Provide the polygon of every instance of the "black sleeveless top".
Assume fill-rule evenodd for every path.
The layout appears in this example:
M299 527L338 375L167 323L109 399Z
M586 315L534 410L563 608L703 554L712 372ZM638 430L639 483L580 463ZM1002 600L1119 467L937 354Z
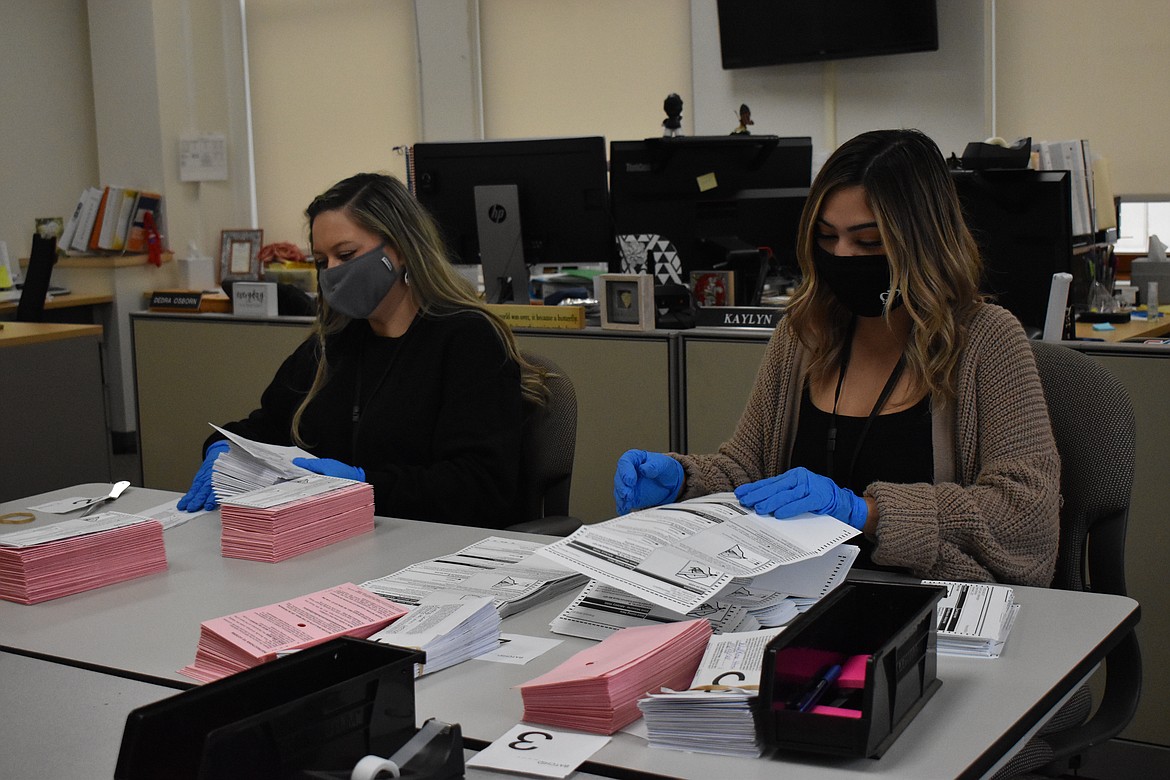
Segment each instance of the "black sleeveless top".
M830 473L826 445L832 414L815 407L806 385L802 394L799 423L792 453L791 467L802 466L815 473L827 476L860 496L868 485L876 481L903 483L934 482L932 428L929 394L911 408L898 412L874 417L859 449L858 442L867 421L866 417L837 416L836 456ZM871 568L872 543L860 536L853 539L862 549L856 565Z

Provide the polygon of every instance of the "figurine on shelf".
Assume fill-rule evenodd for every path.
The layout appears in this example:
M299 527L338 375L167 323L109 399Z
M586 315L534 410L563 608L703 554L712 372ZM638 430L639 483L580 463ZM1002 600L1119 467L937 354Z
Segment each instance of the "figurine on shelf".
M747 126L754 125L751 115L751 111L747 104L741 104L738 111L739 125L732 131L731 135L750 135L750 131Z
M682 135L681 128L681 120L683 105L683 101L677 93L670 93L664 101L663 109L668 117L662 122L663 130L663 137L674 137Z

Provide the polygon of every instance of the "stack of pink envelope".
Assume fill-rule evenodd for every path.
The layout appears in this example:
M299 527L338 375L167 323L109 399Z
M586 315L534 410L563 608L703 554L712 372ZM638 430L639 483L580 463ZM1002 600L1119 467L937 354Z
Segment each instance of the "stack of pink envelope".
M680 691L689 687L713 630L706 618L687 621L627 628L617 631L598 644L580 652L549 672L520 686L524 707L523 721L604 734L612 734L642 716L636 702L650 692L665 687Z
M241 494L223 502L221 510L222 523L221 550L224 557L269 562L278 562L374 529L374 503L372 486L367 483L315 475Z
M182 674L206 683L275 659L280 655L316 645L339 636L366 638L407 613L408 609L351 583L345 584L279 603L209 620L201 624L199 640L194 663L178 671Z
M0 598L25 604L42 602L165 570L167 565L162 526L156 521L120 513L110 512L0 535Z

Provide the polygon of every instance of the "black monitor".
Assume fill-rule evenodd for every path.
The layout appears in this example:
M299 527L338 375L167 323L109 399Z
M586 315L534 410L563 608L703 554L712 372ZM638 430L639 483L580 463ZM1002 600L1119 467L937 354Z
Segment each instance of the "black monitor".
M1069 296L1070 302L1087 300L1087 278L1073 261L1070 175L1068 171L1036 171L1029 169L991 169L979 171L956 170L952 172L967 224L980 248L984 263L983 292L992 295L992 301L1010 310L1026 328L1034 331L1043 329L1053 273L1072 273L1073 283Z
M605 138L598 137L418 143L412 149L412 186L418 199L437 219L456 263L483 264L486 297L489 302L527 302L527 266L555 264L564 267L610 262L614 254L608 210ZM520 243L516 244L508 230L514 226L512 201L518 206ZM481 248L481 227L487 231ZM477 190L482 208L477 210Z
M764 135L659 138L610 142L610 185L615 235L618 240L620 270L652 272L657 284L676 283L687 285L691 271L726 269L736 271L736 305L758 304L768 255L774 256L774 269L795 269L796 231L811 180L812 143L809 137L786 138Z
M57 258L55 236L46 237L34 232L28 266L26 270L18 305L16 319L25 322L43 322L46 297L49 290L52 270Z
M717 9L722 66L727 69L937 50L939 46L936 0L758 0L718 0Z

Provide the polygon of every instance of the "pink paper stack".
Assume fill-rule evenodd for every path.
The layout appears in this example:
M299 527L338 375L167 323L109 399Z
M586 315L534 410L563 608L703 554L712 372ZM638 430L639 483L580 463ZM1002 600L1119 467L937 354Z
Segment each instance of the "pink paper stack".
M279 562L374 529L374 502L372 485L328 477L307 477L295 483L308 486L289 501L286 494L291 482L243 494L223 502L221 512L222 521L221 550L224 557L269 562Z
M612 734L642 716L636 702L650 692L656 692L662 687L683 691L689 687L705 651L712 629L707 619L627 628L617 631L598 644L578 653L551 671L520 686L524 707L523 721L569 728L599 734Z
M25 604L32 604L70 595L168 569L161 523L111 512L87 518L0 536L0 598ZM105 530L89 530L112 520L112 525ZM97 521L95 526L85 526L89 520Z
M407 608L350 583L286 601L202 622L194 664L178 670L182 674L204 682L209 682L274 659L282 653L306 648L340 636L367 638L407 613Z

